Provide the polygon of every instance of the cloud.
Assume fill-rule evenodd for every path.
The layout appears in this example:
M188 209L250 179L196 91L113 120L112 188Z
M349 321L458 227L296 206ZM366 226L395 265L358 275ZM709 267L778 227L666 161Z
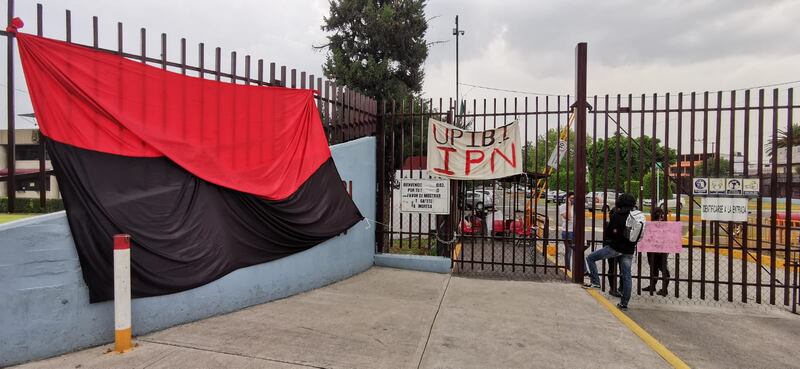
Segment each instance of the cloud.
M460 13L460 23L467 33L461 40L461 81L513 90L561 93L570 93L574 84L574 45L584 40L589 46L589 85L593 93L630 93L725 89L800 79L792 65L800 56L800 51L790 40L800 39L800 28L794 26L793 14L800 14L800 3L791 1L612 1L492 2L462 1L431 2L428 14ZM455 83L454 76L447 76L447 70L454 70L455 58L453 44L436 45L431 51L425 88L427 94L452 96L454 88L442 88ZM432 22L428 39L451 38L452 17L441 17ZM503 48L486 47L496 42L502 28ZM480 96L503 96L494 91L484 91ZM506 62L510 57L524 62L519 66ZM434 80L431 76L449 79L446 83ZM475 63L480 64L476 69L469 66Z

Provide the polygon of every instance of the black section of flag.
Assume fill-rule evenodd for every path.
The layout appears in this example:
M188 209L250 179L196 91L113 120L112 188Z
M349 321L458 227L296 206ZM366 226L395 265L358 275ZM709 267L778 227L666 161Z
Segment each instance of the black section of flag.
M67 216L80 259L83 275L90 291L91 303L113 299L113 234L130 233L133 242L131 248L132 288L133 297L155 296L187 290L213 281L237 269L273 260L308 249L345 231L363 218L343 186L332 158L327 160L292 196L280 201L268 200L215 185L198 178L165 158L139 158L113 155L82 149L48 140L48 145L67 212Z

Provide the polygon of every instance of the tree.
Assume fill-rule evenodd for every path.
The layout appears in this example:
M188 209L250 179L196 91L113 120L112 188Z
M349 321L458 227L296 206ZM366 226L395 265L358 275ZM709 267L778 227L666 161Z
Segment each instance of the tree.
M424 77L423 65L428 55L428 45L424 39L428 26L424 11L426 0L330 0L330 15L324 18L322 30L328 32L328 44L317 48L327 48L328 52L323 70L326 77L376 99L395 100L402 100L421 91Z
M694 177L726 177L731 175L730 165L730 161L721 157L719 160L719 171L716 170L716 159L707 159L708 168L707 175L704 171L704 163L701 163L695 166L694 173Z
M767 155L772 156L774 151L776 153L778 149L792 147L792 148L800 146L800 124L793 124L791 128L791 133L785 130L779 130L776 141L775 149L773 151L773 143L771 139L767 144ZM800 163L793 162L794 172L800 174ZM791 155L789 152L787 155Z
M589 171L587 176L591 178L593 190L613 189L623 191L626 182L642 178L646 172L651 170L654 163L665 163L662 167L666 167L677 162L677 156L674 149L668 149L666 158L664 149L659 139L646 136L631 139L621 135L616 135L607 139L598 139L596 143L589 145L587 152L587 163ZM653 152L653 144L655 144L655 152Z
M791 136L788 131L779 129L776 140L776 146L773 150L773 143L771 139L767 144L767 155L771 156L775 152L780 148L786 148L790 146L795 147L800 145L800 124L793 124L791 128Z
M675 183L671 182L670 181L667 187L664 186L664 172L657 169L658 176L657 179L657 184L653 185L653 172L648 172L644 175L642 183L643 190L640 196L644 199L652 199L657 189L659 190L658 196L654 196L659 200L662 200L666 198L671 198L674 192L675 187Z

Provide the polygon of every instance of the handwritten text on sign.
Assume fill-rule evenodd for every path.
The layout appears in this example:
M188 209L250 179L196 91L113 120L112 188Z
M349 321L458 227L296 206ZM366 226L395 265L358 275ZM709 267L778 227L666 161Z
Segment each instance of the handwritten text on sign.
M449 214L449 202L450 198L449 189L449 180L415 179L402 179L400 186L400 196L401 200L400 207L401 212L412 212L438 214Z
M680 253L682 249L682 222L660 221L654 222L648 222L643 235L637 246L638 252L667 253Z
M430 118L428 131L427 160L427 168L433 175L456 179L493 179L506 177L522 173L523 160L519 138L519 130L517 121L500 127L483 131L475 131L465 130Z
M731 198L709 197L704 197L701 203L701 219L708 221L721 221L744 222L748 220L748 198Z

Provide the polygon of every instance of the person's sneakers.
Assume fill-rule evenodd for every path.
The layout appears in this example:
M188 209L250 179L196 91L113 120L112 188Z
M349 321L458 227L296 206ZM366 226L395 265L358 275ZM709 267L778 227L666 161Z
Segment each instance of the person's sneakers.
M627 305L623 305L620 303L619 303L615 306L619 309L624 311L628 310L628 306Z
M610 290L608 294L614 297L621 298L622 296L621 292L616 290Z
M661 296L667 297L666 296L668 295L668 291L665 289L661 289L657 294Z
M599 284L589 283L585 283L581 286L585 289L600 289L600 285Z
M649 292L655 292L656 290L656 289L655 285L650 285L648 286L643 288L642 291Z

